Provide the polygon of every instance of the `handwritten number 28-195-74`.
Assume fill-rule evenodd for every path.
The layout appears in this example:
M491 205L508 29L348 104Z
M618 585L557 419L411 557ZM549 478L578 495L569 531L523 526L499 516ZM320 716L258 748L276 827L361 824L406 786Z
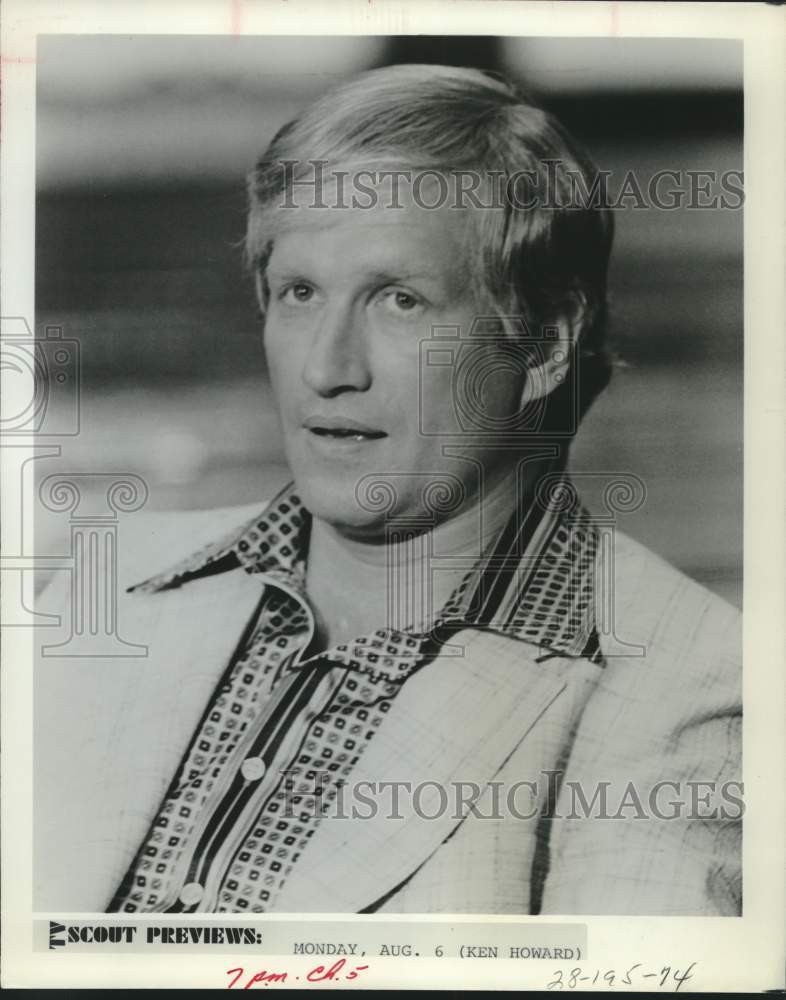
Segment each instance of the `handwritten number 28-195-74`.
M546 986L547 990L580 989L584 983L596 984L600 982L608 988L613 988L616 983L623 986L630 986L635 983L631 976L644 980L656 980L656 984L651 982L647 985L662 987L673 986L676 993L682 984L692 977L692 971L697 963L693 962L684 971L664 965L659 971L645 971L641 963L634 963L622 976L618 976L616 970L612 969L602 972L597 970L592 974L579 967L573 967L567 975L561 968L556 970L553 977Z

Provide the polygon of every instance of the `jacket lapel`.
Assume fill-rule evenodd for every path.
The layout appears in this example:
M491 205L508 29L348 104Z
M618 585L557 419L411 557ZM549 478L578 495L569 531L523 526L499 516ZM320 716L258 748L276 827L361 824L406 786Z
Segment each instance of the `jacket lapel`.
M273 905L277 912L359 912L371 906L411 876L432 855L460 823L453 790L458 782L475 782L482 789L544 716L557 716L560 720L552 737L556 749L568 738L575 711L560 712L559 706L578 704L567 692L577 683L585 689L578 700L582 705L600 669L587 661L555 657L538 663L542 648L490 632L464 631L454 641L464 647L464 655L438 658L411 677L394 701L392 709L357 764L340 813L333 809L323 820ZM369 808L350 793L359 787L380 789L381 783L406 781L408 790L423 785L423 792L416 801L406 789L399 795L399 819L390 819L390 791L372 796L380 808L368 819ZM351 817L353 803L363 815ZM447 809L443 795L442 788L448 790Z
M146 643L149 655L142 658L41 658L36 665L35 715L37 872L36 909L103 910L136 853L212 693L263 591L259 580L241 570L193 582L184 588L151 595L130 595L121 600L119 620L124 639ZM75 866L81 872L78 882L71 876ZM52 642L50 629L45 641Z

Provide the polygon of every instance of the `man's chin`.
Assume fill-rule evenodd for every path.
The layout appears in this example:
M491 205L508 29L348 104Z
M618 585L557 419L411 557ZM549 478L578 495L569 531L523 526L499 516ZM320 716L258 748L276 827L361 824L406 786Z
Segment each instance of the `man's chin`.
M347 536L371 540L378 538L383 541L386 519L386 510L370 510L360 504L354 482L349 481L337 482L327 482L324 478L302 477L295 476L295 486L296 492L304 506L312 516L326 523Z

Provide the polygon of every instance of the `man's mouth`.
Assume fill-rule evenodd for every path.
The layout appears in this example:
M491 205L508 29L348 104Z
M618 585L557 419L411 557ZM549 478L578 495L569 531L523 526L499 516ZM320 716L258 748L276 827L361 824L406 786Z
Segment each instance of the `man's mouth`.
M316 436L329 439L361 442L381 439L387 436L385 432L349 419L311 417L304 422L304 427L310 432Z
M372 440L381 438L387 435L377 432L360 432L341 429L311 428L311 432L321 437L341 439L349 439L357 441Z

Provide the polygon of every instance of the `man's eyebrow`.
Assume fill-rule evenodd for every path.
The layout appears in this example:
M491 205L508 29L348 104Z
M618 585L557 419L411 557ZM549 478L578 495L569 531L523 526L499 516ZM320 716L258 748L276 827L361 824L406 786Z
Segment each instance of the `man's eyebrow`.
M440 280L443 276L427 268L409 269L392 267L388 269L383 269L379 268L367 273L366 277L370 280L376 283L404 283L415 280L422 279L436 281Z
M278 279L289 279L299 277L303 277L307 268L300 268L293 266L292 267L279 265L280 266L268 266L265 270L266 276Z
M376 268L367 272L359 272L363 279L374 284L387 284L404 283L415 280L441 281L445 276L428 268L419 268L415 269L391 267L389 268ZM276 280L286 280L300 277L305 278L310 269L307 265L303 267L283 265L269 267L267 271L268 275Z

